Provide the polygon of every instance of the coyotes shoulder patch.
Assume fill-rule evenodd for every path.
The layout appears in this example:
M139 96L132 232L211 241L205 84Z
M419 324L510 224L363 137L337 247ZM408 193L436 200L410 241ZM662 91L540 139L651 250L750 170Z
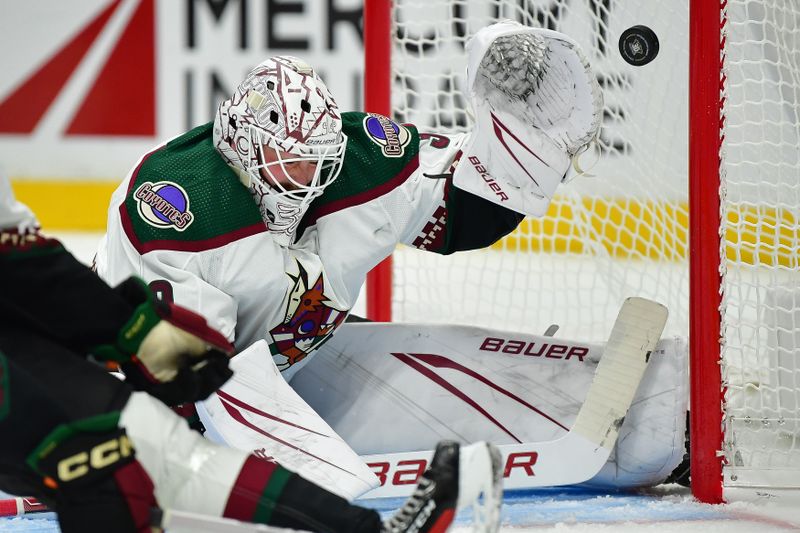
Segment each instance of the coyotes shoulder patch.
M380 146L385 157L403 157L406 145L410 142L411 136L407 128L394 122L390 119L384 116L370 113L365 116L363 120L363 128L370 140Z
M148 224L159 229L171 228L181 232L188 228L194 220L194 216L189 207L189 197L185 190L177 183L164 181L154 183L148 182L142 183L135 191L134 198L137 204L140 217Z

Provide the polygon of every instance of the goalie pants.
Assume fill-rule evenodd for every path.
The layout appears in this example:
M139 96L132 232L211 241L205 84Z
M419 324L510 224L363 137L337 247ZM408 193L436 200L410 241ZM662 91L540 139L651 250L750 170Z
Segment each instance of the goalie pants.
M337 532L380 531L380 520L377 512L351 505L345 500L276 465L240 451L217 446L189 429L184 420L153 398L141 392L132 392L129 386L96 365L37 333L0 327L0 490L18 495L35 496L57 511L62 531L86 533L96 531L149 531L151 509L156 506L270 524L287 528ZM116 414L122 431L77 437L66 442L67 458L108 441L110 434L129 438L135 451L131 459L79 479L80 483L73 491L67 483L55 488L40 469L34 469L28 461L40 444L51 438L56 428ZM52 469L61 473L62 462Z

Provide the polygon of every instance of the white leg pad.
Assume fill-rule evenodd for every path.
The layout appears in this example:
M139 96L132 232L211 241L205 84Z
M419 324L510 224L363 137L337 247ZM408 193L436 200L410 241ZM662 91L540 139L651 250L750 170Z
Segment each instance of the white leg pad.
M263 340L255 343L234 357L230 363L235 375L206 401L197 403L198 414L207 430L206 437L230 447L270 457L286 468L334 493L351 500L378 486L379 481L375 474L341 437L286 383L273 360L267 343Z

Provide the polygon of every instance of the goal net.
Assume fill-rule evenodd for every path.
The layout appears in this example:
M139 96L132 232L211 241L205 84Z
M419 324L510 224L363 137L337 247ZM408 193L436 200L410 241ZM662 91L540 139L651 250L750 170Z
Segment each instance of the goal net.
M393 256L391 287L379 295L369 286L370 298L390 302L393 321L459 323L538 333L557 323L559 336L594 341L606 339L623 299L635 295L656 299L669 307L670 315L665 334L688 336L691 305L712 310L714 319L692 325L718 337L714 353L692 353L711 361L717 379L709 382L715 404L707 405L713 425L721 425L725 438L709 444L712 459L722 450L724 470L710 485L800 487L800 404L800 304L798 262L800 202L800 120L800 0L729 0L725 8L708 3L717 19L704 29L711 34L713 71L706 71L706 93L711 95L716 121L697 116L689 121L690 69L690 23L695 8L687 2L642 2L638 0L449 0L395 0L390 10L391 57L367 62L367 78L389 73L391 109L373 109L430 131L452 132L468 130L471 119L462 91L466 41L481 27L504 18L564 32L582 44L604 92L605 108L597 162L587 173L561 186L545 218L526 218L515 232L488 249L443 257L401 246ZM690 210L690 203L712 220L714 243L694 243L713 259L702 266L714 282L704 292L718 296L705 301L690 295ZM625 63L618 52L618 37L634 24L651 27L660 39L660 53L652 63L638 68ZM717 197L702 205L689 199L690 140L713 137L701 156L713 164L711 175L693 176ZM374 5L367 10L366 26L377 13Z

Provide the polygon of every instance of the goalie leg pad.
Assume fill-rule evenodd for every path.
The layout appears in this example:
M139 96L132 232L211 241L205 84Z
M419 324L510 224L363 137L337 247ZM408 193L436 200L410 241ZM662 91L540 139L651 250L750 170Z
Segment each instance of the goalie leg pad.
M207 400L198 404L198 413L206 429L207 438L234 448L251 451L271 457L282 465L328 490L349 500L356 498L378 485L378 480L374 473L352 449L288 384L274 363L267 343L262 339L235 356L230 363L234 373L233 378Z

